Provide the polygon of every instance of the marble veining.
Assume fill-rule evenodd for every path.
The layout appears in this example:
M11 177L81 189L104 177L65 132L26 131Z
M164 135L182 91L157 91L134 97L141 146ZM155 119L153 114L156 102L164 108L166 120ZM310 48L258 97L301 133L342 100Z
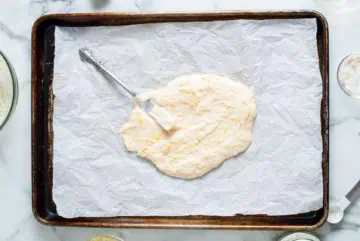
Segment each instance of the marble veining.
M357 159L360 155L360 100L352 99L342 92L338 85L336 78L336 69L342 58L352 52L360 52L360 29L356 27L360 24L360 10L355 8L343 14L325 0L302 0L296 1L276 0L272 1L258 0L251 1L241 0L236 1L228 0L186 0L180 1L158 0L20 0L16 1L4 1L0 9L0 49L6 53L16 70L18 76L20 88L18 105L13 117L4 129L0 131L0 205L0 241L18 241L22 240L37 241L84 241L96 235L107 235L122 236L126 241L146 240L150 241L171 240L236 240L251 241L256 240L267 241L274 240L283 233L276 231L227 231L205 230L145 230L123 229L94 229L82 228L50 227L39 224L33 217L31 207L31 180L30 176L31 148L30 130L31 126L30 109L30 71L31 27L35 20L42 15L49 13L91 12L114 12L118 11L137 12L241 10L292 9L314 9L323 13L327 18L330 30L330 193L331 201L347 193L360 177L360 163ZM359 240L360 234L360 202L359 200L346 211L344 221L337 225L326 224L315 232L324 240L343 240L352 241Z
M9 38L14 39L20 41L28 41L29 39L28 37L16 34L17 33L12 32L11 28L8 27L5 23L1 22L0 23L0 28L2 33L6 34Z
M351 120L358 121L360 121L360 116L348 116L348 117L336 119L330 119L330 127L332 127L338 125L344 124Z

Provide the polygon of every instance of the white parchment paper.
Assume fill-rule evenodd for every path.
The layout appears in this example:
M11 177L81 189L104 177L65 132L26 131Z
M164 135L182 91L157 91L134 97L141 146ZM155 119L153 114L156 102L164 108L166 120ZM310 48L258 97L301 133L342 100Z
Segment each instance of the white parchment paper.
M320 104L322 91L316 43L316 19L297 20L242 20L201 23L172 23L140 25L117 27L99 27L79 28L57 27L55 33L54 93L56 97L54 107L54 120L53 195L59 215L66 217L90 216L165 215L218 215L253 214L284 215L300 213L316 210L322 207L323 192L321 162L322 144L320 130ZM226 76L238 81L248 77L247 84L254 86L257 105L257 116L254 127L253 143L245 153L227 161L218 168L202 178L189 181L169 177L158 171L150 162L126 151L119 130L129 118L133 102L120 88L96 71L93 66L81 61L78 54L78 49L85 46L91 48L97 58L101 59L114 74L119 77L130 87L137 91L161 87L178 76L193 73L211 73Z

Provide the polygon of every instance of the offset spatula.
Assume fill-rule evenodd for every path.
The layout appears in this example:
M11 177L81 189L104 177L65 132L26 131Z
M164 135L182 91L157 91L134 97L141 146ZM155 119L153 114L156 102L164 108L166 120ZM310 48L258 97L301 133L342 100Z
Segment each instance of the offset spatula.
M175 117L165 109L157 105L150 99L143 101L139 101L135 92L129 88L119 79L114 76L103 64L93 57L90 49L86 48L82 48L79 50L79 54L82 59L92 64L101 72L117 83L134 98L147 115L153 119L158 126L167 131L169 131L173 128Z

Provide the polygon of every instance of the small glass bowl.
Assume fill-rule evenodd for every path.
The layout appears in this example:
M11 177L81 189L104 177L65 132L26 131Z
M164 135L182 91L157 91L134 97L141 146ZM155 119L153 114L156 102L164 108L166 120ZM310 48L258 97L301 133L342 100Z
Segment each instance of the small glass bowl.
M320 239L316 236L310 233L306 232L292 232L294 233L290 233L286 234L279 239L278 241L320 241Z
M11 80L12 94L12 98L10 101L10 106L8 111L6 115L2 120L0 118L0 130L3 128L8 121L15 110L17 104L18 96L18 82L16 74L14 69L10 63L8 59L2 51L0 49L0 58L3 58L5 61L10 72ZM1 85L0 87L1 89Z
M90 241L122 241L124 240L118 237L108 236L98 236L96 237L95 237L89 240Z
M353 98L360 99L360 53L354 53L344 57L338 66L337 75L338 82L343 91L348 95ZM352 89L349 85L349 83L346 83L347 80L351 82L351 76L356 75L358 79L357 84L358 85L357 89ZM350 72L345 73L345 69Z

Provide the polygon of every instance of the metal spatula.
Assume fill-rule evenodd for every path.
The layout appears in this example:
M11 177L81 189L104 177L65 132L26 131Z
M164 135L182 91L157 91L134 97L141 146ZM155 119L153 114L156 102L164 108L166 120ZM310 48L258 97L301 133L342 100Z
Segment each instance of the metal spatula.
M150 98L142 102L137 98L137 94L132 90L125 85L122 81L114 76L104 65L94 58L89 48L79 48L79 54L82 59L92 64L101 72L110 78L117 83L133 97L134 97L139 105L148 115L150 117L163 129L167 131L172 130L174 123L174 116L165 109L161 107L156 105ZM154 108L159 111L153 112Z

